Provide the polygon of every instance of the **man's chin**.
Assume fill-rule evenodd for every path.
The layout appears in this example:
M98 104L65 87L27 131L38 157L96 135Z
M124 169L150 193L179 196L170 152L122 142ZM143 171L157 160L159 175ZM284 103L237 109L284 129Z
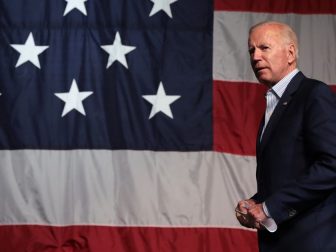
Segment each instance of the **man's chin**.
M262 76L257 76L257 80L258 78L259 83L263 84L267 86L272 86L271 84L271 80L265 76L264 76L260 75Z

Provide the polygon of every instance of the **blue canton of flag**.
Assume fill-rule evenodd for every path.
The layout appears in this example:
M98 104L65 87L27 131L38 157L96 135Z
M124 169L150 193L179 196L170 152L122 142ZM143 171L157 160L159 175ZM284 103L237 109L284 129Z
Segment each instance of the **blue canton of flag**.
M6 1L2 0L0 10L1 33L0 38L0 107L0 149L103 149L166 150L210 150L212 146L212 39L213 7L211 1L196 0L130 0L126 1L114 0L70 0L62 1L18 0Z

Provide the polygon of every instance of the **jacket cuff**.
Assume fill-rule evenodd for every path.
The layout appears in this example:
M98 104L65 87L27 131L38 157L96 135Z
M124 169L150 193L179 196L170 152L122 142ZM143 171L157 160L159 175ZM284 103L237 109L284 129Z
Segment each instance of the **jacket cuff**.
M297 210L279 203L274 200L271 198L267 199L265 202L266 206L267 204L267 209L269 214L275 221L278 224L284 221L292 218L297 214Z

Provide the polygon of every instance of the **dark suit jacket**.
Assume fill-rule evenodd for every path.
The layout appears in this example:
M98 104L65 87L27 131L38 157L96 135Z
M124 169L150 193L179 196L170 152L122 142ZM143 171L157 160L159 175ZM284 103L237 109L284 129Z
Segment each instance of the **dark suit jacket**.
M336 252L336 102L335 97L328 86L321 82L306 78L300 71L291 81L277 105L267 125L260 142L260 135L263 125L262 121L259 131L259 136L257 142L257 192L252 198L259 202L265 201L271 215L278 225L278 230L273 234L263 230L258 232L260 251L299 252Z

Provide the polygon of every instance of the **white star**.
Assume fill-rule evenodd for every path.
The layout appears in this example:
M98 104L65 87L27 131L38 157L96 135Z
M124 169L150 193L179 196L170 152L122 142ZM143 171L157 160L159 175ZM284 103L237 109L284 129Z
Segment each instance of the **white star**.
M65 0L67 3L63 16L67 15L69 12L76 8L77 9L83 13L86 17L87 13L86 8L84 2L88 1L86 0Z
M158 90L156 95L143 95L142 97L152 104L152 109L149 118L150 119L156 114L161 111L162 112L171 118L173 118L173 116L170 108L170 104L172 103L181 97L182 96L174 95L166 95L162 82L160 82Z
M48 48L50 46L36 46L35 43L32 33L29 33L29 35L25 43L26 44L10 44L14 49L20 53L20 54L19 58L15 67L17 67L28 61L29 61L35 65L36 67L40 68L40 64L38 56L40 54Z
M125 55L134 50L136 47L131 46L127 46L122 44L119 32L117 32L114 40L113 44L109 45L102 45L101 48L106 51L109 55L109 56L106 69L107 68L108 68L116 61L118 61L127 68L129 68L128 67Z
M168 16L172 18L172 15L170 5L171 4L177 1L178 0L151 0L154 4L154 5L151 11L149 16L151 16L155 14L161 10L163 10Z
M79 92L77 84L75 79L73 79L71 87L69 91L70 92L60 93L54 93L57 97L65 102L65 105L63 110L62 117L64 116L72 110L75 109L79 112L84 115L86 115L85 112L82 101L92 94L94 93L90 91L80 92Z

